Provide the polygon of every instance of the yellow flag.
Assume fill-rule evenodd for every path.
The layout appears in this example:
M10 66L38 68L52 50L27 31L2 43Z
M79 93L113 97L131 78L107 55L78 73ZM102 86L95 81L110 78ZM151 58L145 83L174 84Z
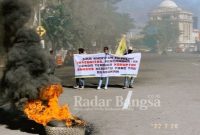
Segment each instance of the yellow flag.
M124 54L127 49L126 41L126 37L124 36L123 36L120 42L116 52L115 54L118 55L123 56L121 55L125 55Z

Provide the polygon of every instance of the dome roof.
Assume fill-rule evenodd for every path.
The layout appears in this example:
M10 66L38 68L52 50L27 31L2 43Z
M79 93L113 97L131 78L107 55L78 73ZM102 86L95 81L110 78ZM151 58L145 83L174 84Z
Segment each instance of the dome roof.
M161 8L178 8L177 4L173 1L171 0L165 0L158 6Z

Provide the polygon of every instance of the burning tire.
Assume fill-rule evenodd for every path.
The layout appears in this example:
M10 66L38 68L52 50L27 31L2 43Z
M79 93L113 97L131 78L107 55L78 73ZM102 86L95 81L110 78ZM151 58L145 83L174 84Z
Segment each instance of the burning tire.
M83 127L57 127L45 126L46 135L85 135L85 128Z

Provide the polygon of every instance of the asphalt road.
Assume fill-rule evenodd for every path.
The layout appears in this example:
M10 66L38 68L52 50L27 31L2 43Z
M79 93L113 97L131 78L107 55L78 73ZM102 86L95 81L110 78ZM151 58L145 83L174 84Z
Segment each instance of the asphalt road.
M110 86L108 90L96 90L96 86L98 81L97 79L86 79L86 88L82 90L77 90L72 88L74 83L73 72L73 67L61 67L56 70L56 75L62 79L63 86L65 87L64 92L60 98L60 103L63 104L67 103L70 107L72 112L76 115L81 117L87 121L94 124L96 133L94 135L171 135L200 135L200 122L199 118L200 110L200 92L199 88L200 72L200 54L178 54L164 55L162 56L154 54L143 54L140 72L133 89L127 89L125 90L121 88L123 84L123 78L110 78ZM0 125L0 134L15 135L17 134L22 135L27 135L31 133L21 131L18 129L11 129L5 125Z

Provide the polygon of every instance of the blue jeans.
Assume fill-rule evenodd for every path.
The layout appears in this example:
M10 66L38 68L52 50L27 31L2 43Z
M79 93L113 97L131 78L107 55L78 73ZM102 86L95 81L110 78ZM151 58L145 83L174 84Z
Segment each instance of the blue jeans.
M136 78L132 77L125 77L124 83L124 87L133 87L134 79Z
M85 84L85 79L83 78L76 78L76 85L80 87L84 86Z
M105 87L108 87L109 79L109 77L100 77L98 87L102 88L101 87L103 82L104 79L105 81Z

